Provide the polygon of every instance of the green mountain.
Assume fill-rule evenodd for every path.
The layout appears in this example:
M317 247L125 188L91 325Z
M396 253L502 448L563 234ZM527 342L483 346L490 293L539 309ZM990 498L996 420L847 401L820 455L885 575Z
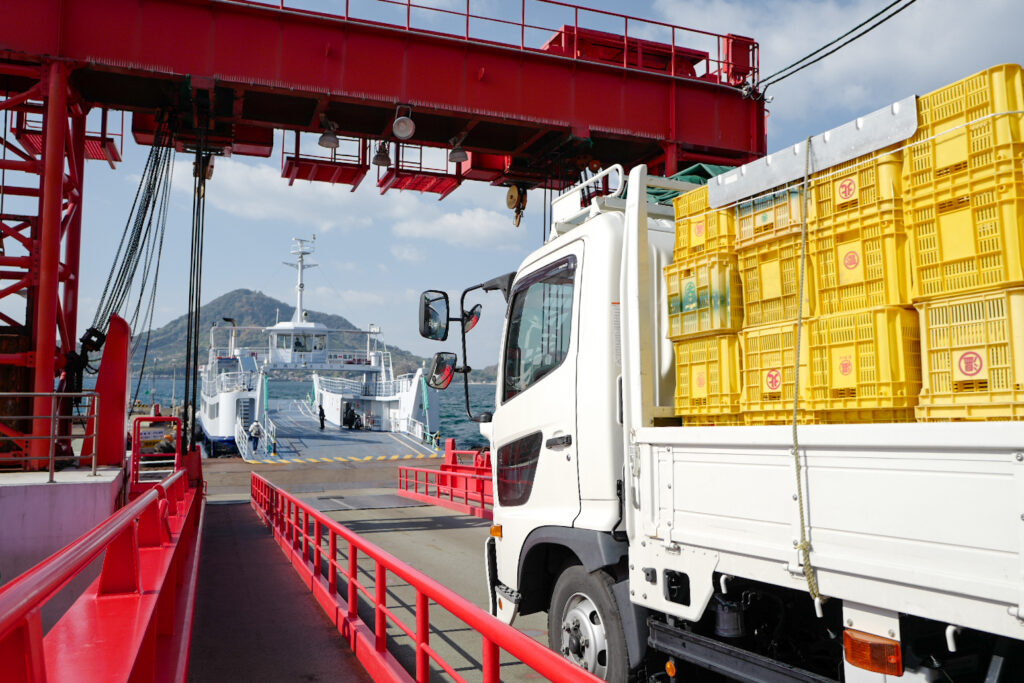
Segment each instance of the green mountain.
M274 325L278 320L290 320L295 310L293 306L252 290L238 289L220 296L200 308L200 362L205 364L210 340L210 329L216 322L223 326L216 334L217 345L227 346L229 335L229 323L222 322L225 317L233 318L239 327L266 327ZM180 371L184 368L186 352L187 316L184 315L151 332L146 357L146 373L169 374L173 367ZM396 375L413 371L426 361L422 358L396 347L388 345ZM342 332L331 334L330 350L359 350L365 348L365 335L354 332L350 334ZM357 330L356 326L342 316L307 310L309 320L322 323L332 330ZM242 347L264 346L267 342L267 336L259 330L238 330L236 345ZM141 366L145 341L145 335L136 338L138 343L133 358L133 366L137 372Z

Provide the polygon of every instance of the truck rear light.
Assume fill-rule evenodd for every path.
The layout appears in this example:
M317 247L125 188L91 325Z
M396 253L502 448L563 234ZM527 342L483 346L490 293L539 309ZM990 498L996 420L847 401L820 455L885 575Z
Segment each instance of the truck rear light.
M490 536L497 538L502 538L502 525L494 525L490 527Z
M898 641L855 630L848 629L844 631L844 648L846 661L859 668L871 671L899 677L903 674L901 647Z

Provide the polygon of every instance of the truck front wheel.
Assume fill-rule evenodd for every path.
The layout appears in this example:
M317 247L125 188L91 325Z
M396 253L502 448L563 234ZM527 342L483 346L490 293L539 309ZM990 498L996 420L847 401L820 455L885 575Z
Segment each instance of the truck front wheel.
M623 628L611 590L612 578L600 569L589 574L582 566L574 565L565 569L555 584L548 616L549 647L593 674L608 681L626 681L628 674L628 658Z

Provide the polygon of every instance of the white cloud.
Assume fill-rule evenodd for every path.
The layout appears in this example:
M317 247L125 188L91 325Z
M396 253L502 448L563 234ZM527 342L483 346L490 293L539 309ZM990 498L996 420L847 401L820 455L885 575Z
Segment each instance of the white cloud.
M408 244L393 244L390 249L392 255L400 261L415 262L421 261L424 257L423 250Z
M397 222L393 228L394 234L400 237L443 241L452 245L475 248L512 249L522 249L525 237L525 227L517 230L512 224L510 214L482 208L468 208L455 213L444 213L436 212L434 216Z
M206 196L208 204L222 211L245 219L283 221L311 226L314 231L325 232L338 228L350 229L370 226L371 222L364 212L354 212L353 208L357 201L347 186L297 181L291 187L275 167L265 162L249 162L226 158L217 159L213 179L208 182ZM175 163L174 178L175 189L189 194L193 191L191 160L180 159Z

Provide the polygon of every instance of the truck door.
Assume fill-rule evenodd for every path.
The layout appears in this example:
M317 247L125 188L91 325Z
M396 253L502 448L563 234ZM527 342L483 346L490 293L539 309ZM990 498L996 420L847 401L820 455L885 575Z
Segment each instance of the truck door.
M580 282L583 246L580 240L540 262L517 280L511 292L491 434L496 472L496 506L501 508L506 537L522 535L541 525L571 526L580 506L576 450L576 386Z

